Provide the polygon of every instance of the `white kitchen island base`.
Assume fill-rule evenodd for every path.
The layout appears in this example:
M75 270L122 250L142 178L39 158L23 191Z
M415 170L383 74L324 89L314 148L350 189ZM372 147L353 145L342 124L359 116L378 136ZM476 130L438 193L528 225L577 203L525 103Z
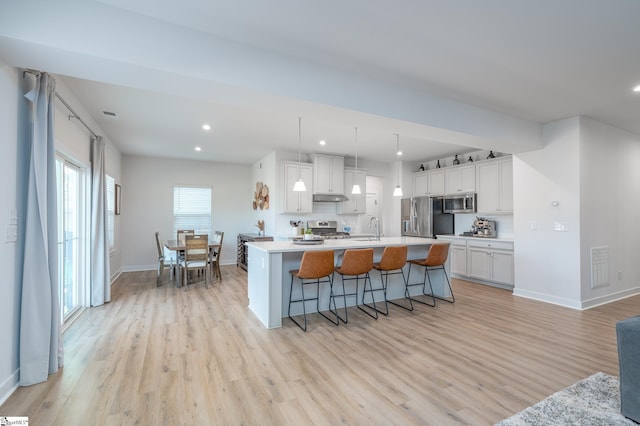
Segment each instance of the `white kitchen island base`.
M266 328L282 327L282 318L287 316L289 295L291 280L290 270L298 269L304 251L316 250L335 250L336 264L340 264L344 250L352 248L374 248L374 261L379 261L385 246L409 245L408 259L424 259L430 245L443 242L435 239L412 237L384 237L379 241L359 241L354 239L326 240L322 245L305 246L297 245L290 241L258 242L248 242L248 289L249 307ZM434 294L440 297L450 297L451 295L442 270L436 270L430 273ZM405 292L404 284L400 275L391 275L389 279L387 294L388 300L404 298ZM329 297L329 285L320 285L320 311L328 309ZM413 265L411 273L410 283L422 282L424 275L424 268ZM370 274L374 289L381 286L379 271L373 270ZM421 293L422 288L416 285L411 291L411 295ZM382 292L376 292L376 303L384 301ZM302 306L296 306L291 315L302 314ZM315 311L315 304L307 304L307 313ZM347 306L355 306L354 297L347 299ZM336 274L333 285L341 285L340 277ZM406 277L410 266L406 264L404 269ZM444 266L449 275L449 260ZM343 307L338 302L338 308Z

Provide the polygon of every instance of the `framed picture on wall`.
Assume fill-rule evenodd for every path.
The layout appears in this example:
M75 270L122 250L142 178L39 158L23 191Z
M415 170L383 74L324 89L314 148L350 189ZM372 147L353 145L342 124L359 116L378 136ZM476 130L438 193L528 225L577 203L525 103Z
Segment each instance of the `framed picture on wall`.
M117 184L115 184L115 204L114 209L115 215L120 215L121 209L121 185Z

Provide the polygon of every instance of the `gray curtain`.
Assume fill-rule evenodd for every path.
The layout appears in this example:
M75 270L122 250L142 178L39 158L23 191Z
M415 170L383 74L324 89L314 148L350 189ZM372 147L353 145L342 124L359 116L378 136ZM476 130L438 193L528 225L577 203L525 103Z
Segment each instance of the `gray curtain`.
M91 141L92 193L91 210L91 306L99 306L111 300L109 251L107 235L107 219L105 167L105 141L99 136Z
M54 129L55 93L55 80L45 72L36 76L34 88L25 95L30 104L30 125L28 167L28 173L25 227L23 274L21 294L20 333L20 386L26 386L46 381L49 374L54 373L63 365L63 352L58 288L57 215Z

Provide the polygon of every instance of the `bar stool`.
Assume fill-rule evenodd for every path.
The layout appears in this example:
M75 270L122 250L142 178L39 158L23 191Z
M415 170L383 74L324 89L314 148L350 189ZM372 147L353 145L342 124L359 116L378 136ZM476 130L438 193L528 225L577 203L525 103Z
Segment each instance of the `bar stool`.
M321 251L304 251L299 269L290 271L291 277L291 284L288 311L288 317L306 333L307 326L306 302L316 300L316 311L335 325L339 325L338 315L332 295L334 263L334 250L325 250ZM329 311L336 315L335 321L320 311L319 306L320 283L329 283L330 287L330 304L333 299L334 309L333 312L329 304ZM304 327L291 316L291 305L294 303L302 303L304 320ZM294 281L294 277L298 278L301 285L301 298L297 299L292 299ZM309 285L315 285L317 290L314 297L305 297L304 287Z
M335 267L335 272L341 275L342 281L342 294L338 294L332 293L332 298L334 298L334 306L336 306L335 301L335 297L342 296L344 303L345 318L340 317L337 313L337 317L346 324L348 321L348 314L346 300L346 296L355 296L356 306L362 311L374 319L378 318L375 300L371 291L373 306L365 303L365 298L367 283L368 280L370 290L371 288L371 282L369 274L373 267L373 248L366 249L349 249L345 250L342 263L340 266ZM367 307L373 311L373 313L364 309L358 302L358 297L359 283L362 275L364 275L364 288L362 296L362 305ZM355 292L350 293L346 293L345 288L345 281L356 280L356 285Z
M387 303L390 303L410 311L414 310L408 287L406 278L403 271L403 268L407 261L408 246L404 246L393 246L385 247L380 262L374 263L373 268L379 271L380 273L382 288L373 290L374 291L383 291L385 300L385 312L377 311L385 315L388 315L388 307ZM405 298L409 300L409 308L393 301L387 299L388 275L396 275L401 273L405 287Z
M448 256L450 243L439 243L431 245L428 251L426 259L423 260L419 259L409 260L410 266L407 280L410 280L411 265L423 266L425 270L424 278L422 283L408 284L408 286L422 285L423 289L422 293L426 296L430 296L433 301L433 305L416 299L411 300L430 306L435 306L436 298L453 304L455 301L450 281L447 275L444 265ZM433 292L433 288L430 280L429 271L437 270L442 268L451 293L451 299L435 296ZM428 280L431 291L429 295L425 292L427 279Z

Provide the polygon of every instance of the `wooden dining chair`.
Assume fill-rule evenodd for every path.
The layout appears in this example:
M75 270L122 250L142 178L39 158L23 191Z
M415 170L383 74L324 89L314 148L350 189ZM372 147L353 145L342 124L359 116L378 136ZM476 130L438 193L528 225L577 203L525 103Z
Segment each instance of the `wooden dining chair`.
M185 235L185 249L184 258L180 263L183 275L183 283L188 284L188 271L193 271L202 272L207 289L208 287L208 275L209 266L208 262L209 254L208 234L198 234L194 235Z
M178 243L178 245L185 245L185 237L188 235L195 235L195 231L193 229L191 230L178 230L177 233L177 237L176 239Z
M171 254L166 252L164 247L160 241L159 232L155 232L156 246L157 246L158 256L157 263L158 261L157 270L157 284L159 287L161 280L162 272L167 269L170 271L170 278L173 279L174 268L176 260Z
M220 261L223 242L224 235L224 231L214 231L213 241L220 245L210 250L210 257L209 261L211 268L211 272L216 274L219 280L221 280L221 276Z

